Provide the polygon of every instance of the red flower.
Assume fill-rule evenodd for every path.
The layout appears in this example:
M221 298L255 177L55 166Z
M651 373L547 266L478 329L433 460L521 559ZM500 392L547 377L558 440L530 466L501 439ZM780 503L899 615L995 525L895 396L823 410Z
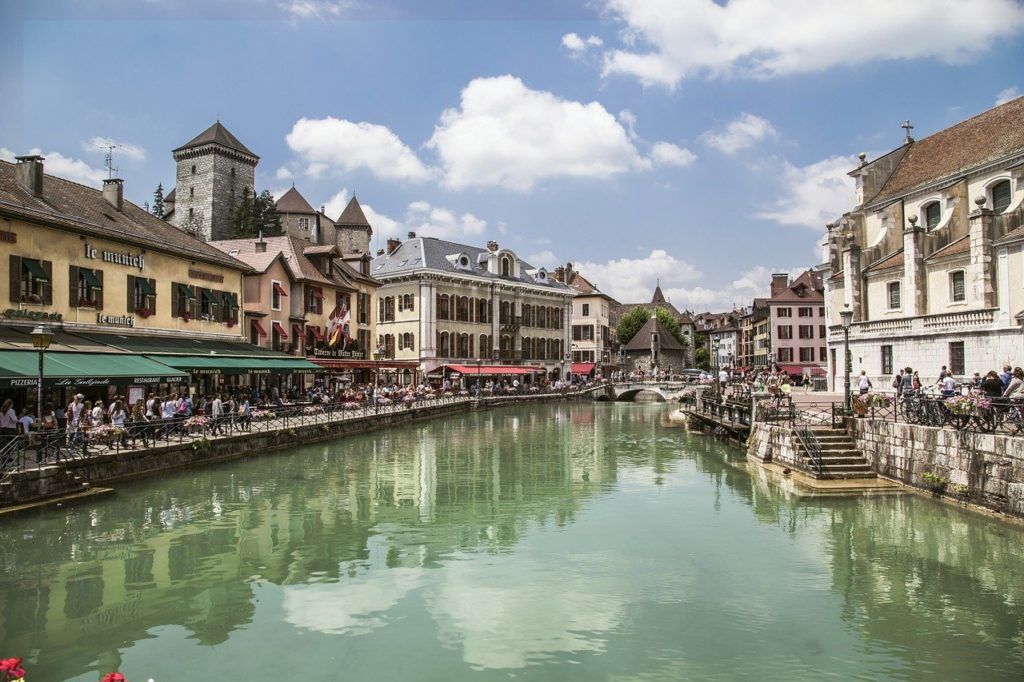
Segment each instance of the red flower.
M119 672L112 672L107 674L102 678L102 682L127 682L125 676Z
M9 658L0 660L0 671L11 671L18 667L23 659L21 658Z

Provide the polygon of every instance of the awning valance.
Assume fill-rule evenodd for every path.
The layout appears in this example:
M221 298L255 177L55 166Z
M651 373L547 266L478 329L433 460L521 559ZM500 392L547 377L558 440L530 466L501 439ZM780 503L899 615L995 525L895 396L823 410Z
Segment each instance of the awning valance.
M288 295L286 291L279 282L273 282L273 288L276 293L281 296L286 296Z
M814 365L812 366L790 365L779 365L779 370L789 375L800 376L807 370L809 375L813 377L817 376L821 377L827 375L824 367Z
M252 327L256 332L260 336L267 337L267 332L263 327L258 320L254 319L251 322Z
M301 358L281 357L267 357L251 358L210 355L208 356L161 356L159 360L170 366L197 374L226 374L224 375L307 373L320 370L318 366Z
M288 336L287 331L281 323L277 321L272 321L272 328L283 340L287 340Z
M524 375L536 373L542 373L546 371L544 368L527 366L496 365L470 365L448 364L430 373L433 374L443 369L468 375L488 375L492 376L505 375Z
M586 375L591 373L594 369L596 363L572 363L571 368L571 372L574 374Z
M49 281L49 278L45 271L38 260L26 258L23 258L21 262L24 268L28 270L32 277L38 280L45 281Z
M44 384L64 386L89 386L176 383L183 381L188 375L167 365L142 356L123 353L75 353L49 352L44 355ZM36 386L38 382L38 353L34 351L0 351L0 387Z

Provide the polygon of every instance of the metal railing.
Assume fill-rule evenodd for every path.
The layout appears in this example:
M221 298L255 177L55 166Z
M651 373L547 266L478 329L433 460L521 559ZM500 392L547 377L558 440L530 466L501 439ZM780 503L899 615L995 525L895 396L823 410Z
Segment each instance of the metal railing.
M1024 436L1024 398L991 398L962 400L963 396L944 397L921 391L917 391L901 396L879 393L869 393L870 399L862 400L862 396L855 396L852 401L852 417L905 423L971 432L988 433L1012 436ZM834 408L842 414L843 409L840 403Z
M823 475L822 452L820 443L817 437L808 426L802 425L793 429L803 449L811 461L813 467L819 475Z

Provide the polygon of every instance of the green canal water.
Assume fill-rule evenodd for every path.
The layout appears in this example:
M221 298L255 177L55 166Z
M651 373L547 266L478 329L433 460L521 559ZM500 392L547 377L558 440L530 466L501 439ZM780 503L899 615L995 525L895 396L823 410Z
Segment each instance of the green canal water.
M798 496L747 466L740 450L665 425L666 405L560 404L481 412L286 450L276 455L121 484L116 495L94 503L0 520L0 656L25 656L30 682L97 680L100 673L119 668L133 682L280 680L583 680L1024 680L1024 528L917 496L818 498Z

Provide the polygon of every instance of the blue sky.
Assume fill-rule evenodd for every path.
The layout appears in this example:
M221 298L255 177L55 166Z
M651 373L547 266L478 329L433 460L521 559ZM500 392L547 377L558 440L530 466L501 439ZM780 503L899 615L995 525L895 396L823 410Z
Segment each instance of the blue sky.
M172 150L219 119L260 157L256 187L280 193L294 183L309 201L336 216L354 191L381 240L414 231L478 245L492 238L540 266L572 262L599 286L623 302L647 300L657 280L677 307L704 310L741 305L766 291L772 270L794 271L817 263L824 223L852 207L853 188L845 174L863 150L872 158L901 144L903 120L910 118L920 139L1024 90L1024 6L1013 0L814 1L810 0L549 0L541 2L298 0L39 0L32 2L0 3L0 54L5 104L0 110L0 152L5 158L39 148L51 172L94 185L104 177L102 140L116 140L115 161L131 201L148 201L158 182L174 185Z

